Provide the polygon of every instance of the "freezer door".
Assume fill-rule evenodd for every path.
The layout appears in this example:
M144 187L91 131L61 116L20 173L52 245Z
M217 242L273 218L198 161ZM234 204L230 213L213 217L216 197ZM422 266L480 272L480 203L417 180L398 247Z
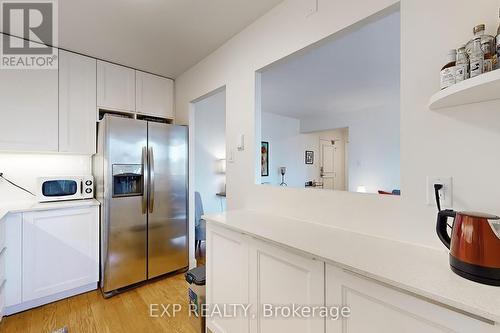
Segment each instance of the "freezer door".
M102 228L102 276L101 287L105 293L146 280L147 276L147 151L147 122L130 119L107 116L104 121L106 126L105 143L105 173L105 201Z
M187 203L187 180L188 170L187 166L188 148L186 127L148 122L148 147L150 178L148 212L149 210L148 227L148 279L187 267L188 263L188 226Z

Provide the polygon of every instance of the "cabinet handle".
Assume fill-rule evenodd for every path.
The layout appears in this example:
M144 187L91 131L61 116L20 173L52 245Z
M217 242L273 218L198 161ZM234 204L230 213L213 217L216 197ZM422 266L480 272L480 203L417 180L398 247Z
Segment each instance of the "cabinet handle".
M143 187L142 208L142 213L145 214L147 213L147 208L148 186L148 178L149 171L147 151L147 147L143 147L142 150L142 161L143 167L142 165L143 179Z
M154 209L155 193L155 180L154 159L154 154L153 149L151 146L149 149L149 168L150 186L149 191L150 189L150 198L149 209L149 213L153 213Z

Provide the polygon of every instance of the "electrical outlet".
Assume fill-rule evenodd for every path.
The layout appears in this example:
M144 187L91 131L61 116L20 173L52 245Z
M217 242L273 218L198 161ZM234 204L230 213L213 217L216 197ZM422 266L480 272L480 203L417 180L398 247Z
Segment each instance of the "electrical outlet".
M443 188L439 192L439 196L441 204L441 208L452 208L453 204L453 199L452 177L432 177L428 176L427 179L427 204L432 206L436 206L435 193L434 184L442 184Z
M307 17L317 12L318 12L318 0L305 0L304 3L306 7L306 17Z

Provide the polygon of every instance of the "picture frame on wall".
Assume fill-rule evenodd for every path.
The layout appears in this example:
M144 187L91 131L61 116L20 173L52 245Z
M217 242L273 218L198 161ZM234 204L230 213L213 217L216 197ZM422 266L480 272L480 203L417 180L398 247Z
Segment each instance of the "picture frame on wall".
M261 176L265 177L269 176L269 142L262 141L261 144Z
M305 164L310 164L310 165L314 164L314 152L312 151L305 151Z

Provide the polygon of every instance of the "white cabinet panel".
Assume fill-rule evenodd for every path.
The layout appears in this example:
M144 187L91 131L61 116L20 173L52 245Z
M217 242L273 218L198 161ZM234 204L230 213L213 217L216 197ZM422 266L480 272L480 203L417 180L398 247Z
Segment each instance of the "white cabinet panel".
M5 313L6 304L5 306L6 299L5 292L6 281L5 280L2 282L0 282L0 321L1 321Z
M331 265L327 265L326 272L326 296L327 306L335 306L344 305L350 307L351 317L336 321L327 320L327 333L356 333L360 332L381 333L403 332L407 333L468 332L498 332L498 328L492 324L478 320L463 314L396 290L381 284L344 271Z
M5 217L2 219L0 219L0 250L4 248L6 244L6 219Z
M60 210L24 213L23 220L22 275L23 302L47 296L97 282L98 278L98 207L78 208Z
M245 237L242 235L208 225L207 234L207 265L206 269L207 287L207 304L215 305L232 304L248 304L248 247ZM230 318L222 318L217 315L207 319L207 326L214 332L233 332L244 333L249 331L249 319L241 316Z
M59 151L80 154L95 154L96 148L96 59L61 50L59 52Z
M159 76L138 71L136 71L136 96L137 106L136 111L139 113L165 118L174 119L173 104L174 97L173 92L173 81Z
M281 306L287 306L290 310L293 304L300 306L321 306L325 305L324 282L324 266L323 262L300 256L258 240L252 240L250 248L250 294L253 313L257 320L252 322L252 332L267 333L281 332L314 333L324 332L324 319L319 316L309 318L287 317L288 310L275 312L268 308L264 312L264 305Z
M6 237L6 248L5 252L6 260L6 283L5 288L6 306L10 306L22 303L22 221L22 214L18 214L9 214L5 217Z
M135 70L125 67L98 60L97 63L97 104L100 108L112 110L135 111L136 98L135 91Z
M1 70L0 77L0 150L7 151L54 152L58 152L58 69L36 69L10 70Z

